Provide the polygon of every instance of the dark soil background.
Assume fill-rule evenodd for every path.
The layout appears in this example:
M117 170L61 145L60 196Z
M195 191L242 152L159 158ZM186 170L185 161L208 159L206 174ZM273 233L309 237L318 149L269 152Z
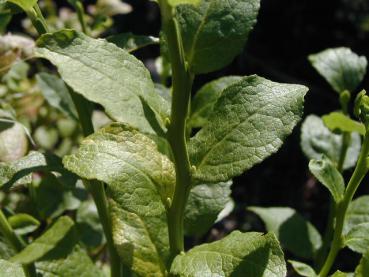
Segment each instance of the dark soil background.
M258 74L274 81L304 84L310 88L305 105L305 115L314 114L322 115L339 108L338 98L328 85L313 69L307 60L307 56L330 47L348 46L355 52L369 58L369 0L262 0L257 24L250 36L244 52L230 65L221 71L197 77L194 88L198 88L204 83L218 77L231 74L242 75ZM206 241L216 239L236 228L243 230L263 230L263 225L256 217L246 211L246 206L289 206L295 208L323 232L328 212L329 196L325 189L312 179L307 168L307 160L300 149L300 124L288 139L279 152L234 180L233 195L236 202L236 210L218 225L202 239ZM158 35L160 28L160 15L155 3L145 0L126 0L133 6L133 13L115 17L115 25L112 32L116 33L129 31L137 34ZM342 251L337 260L340 270L352 271L360 257L348 251ZM159 53L158 47L148 47L135 54L149 66ZM362 185L358 194L369 194L369 184L367 179ZM369 80L367 75L362 88L368 88ZM12 25L11 29L16 29L20 27ZM57 2L64 6L64 1ZM291 258L288 253L286 258Z

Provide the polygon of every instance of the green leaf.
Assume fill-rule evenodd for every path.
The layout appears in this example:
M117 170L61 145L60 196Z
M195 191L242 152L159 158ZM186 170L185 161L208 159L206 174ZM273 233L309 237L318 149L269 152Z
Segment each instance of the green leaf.
M369 246L369 239L368 235L369 231L369 222L365 223L359 224L353 227L347 234L344 239L344 241L345 245L349 247L352 250L359 253L364 254L368 252Z
M205 234L215 222L219 214L230 200L231 189L232 181L214 184L203 184L197 185L191 189L188 201L186 206L184 222L186 235L199 237Z
M118 121L126 123L138 128L142 131L153 133L160 133L164 125L164 121L168 116L169 108L165 101L156 92L149 72L140 61L121 48L104 40L91 38L81 33L71 30L65 30L50 34L43 35L38 41L37 55L47 59L58 67L59 72L65 82L76 92L83 95L87 99L102 105L109 116Z
M338 270L339 271L336 271L333 275L332 273L331 277L359 277L357 276L352 273L350 273L342 272Z
M0 260L0 275L2 276L21 277L26 277L26 276L21 265L14 263L1 259Z
M345 183L342 175L333 164L325 155L319 160L311 160L309 164L309 168L311 172L318 180L321 183L329 190L336 204L337 204L343 199L345 190Z
M167 204L167 198L172 198L175 179L173 165L169 159L158 151L157 146L152 139L127 126L120 124L114 124L102 129L85 139L77 152L73 155L64 157L64 164L69 169L85 179L95 179L105 182L108 186L108 194L111 198L110 205L112 220L113 236L116 247L124 262L140 275L147 276L154 273L160 276L165 274L164 262L168 257L168 237L166 221L166 212L163 202Z
M336 48L328 49L316 54L309 56L309 60L313 66L319 73L331 86L336 92L340 93L346 90L353 92L359 85L362 81L366 73L367 61L364 56L359 56L351 51L349 48L339 47L341 48Z
M13 262L24 264L29 264L41 259L51 252L59 244L64 240L71 240L72 237L76 241L76 236L74 227L74 223L68 216L63 216L58 219L47 231L27 246L20 252L14 256L10 260Z
M88 247L97 247L105 242L104 234L100 220L98 214L96 206L92 200L90 200L82 203L78 209L76 215L77 228L80 236L81 241Z
M97 14L102 15L104 15L110 17L121 14L126 14L131 12L132 11L132 7L128 4L119 0L98 0L96 4L96 10Z
M140 35L136 35L132 33L128 32L130 33L123 33L115 35L109 36L107 39L107 41L112 43L128 52L133 52L139 49L150 45L154 45L159 44L159 39L151 36Z
M352 119L340 112L333 112L329 114L322 117L322 119L324 123L331 131L335 132L339 131L340 132L356 132L362 135L365 135L366 130L364 124L361 123Z
M36 75L36 79L41 91L48 102L51 106L57 109L66 115L71 117L76 120L78 117L74 104L69 91L66 85L61 79L54 75L46 73L40 73Z
M229 1L219 0L202 0L198 7L191 5L182 5L178 6L176 16L178 20L182 36L186 59L189 64L191 71L196 74L202 73L206 73L220 69L232 62L235 57L241 53L247 40L249 34L255 24L260 4L260 0L233 0Z
M27 184L32 181L30 173L35 172L42 171L51 172L51 171L59 173L58 180L62 183L66 185L71 185L75 184L76 180L75 175L67 171L63 166L59 157L48 153L48 154L32 151L26 156L14 162L10 163L0 163L0 187L3 187L5 189L9 189L13 184L20 185Z
M22 213L20 213L9 217L8 220L9 223L14 230L16 234L21 235L27 234L32 232L36 230L40 225L40 222L32 216L28 214Z
M242 80L242 77L236 76L226 76L213 81L206 84L196 93L194 98L191 104L191 114L189 123L191 126L196 128L203 127L206 123L213 110L215 104L221 95L224 89L237 82Z
M174 260L171 269L171 274L177 274L182 277L225 276L232 276L236 277L247 276L259 277L263 276L274 277L282 277L286 276L286 267L282 251L273 233L265 234L253 232L247 233L243 233L236 231L221 240L208 244L204 244L195 247L186 253L179 254Z
M190 4L195 6L199 4L202 1L200 0L167 0L168 4L174 7L175 6L183 4Z
M274 207L270 208L250 207L247 209L255 213L264 221L267 231L275 233L281 243L282 246L297 256L308 259L313 258L321 246L322 242L320 234L313 225L294 210L290 208L282 208Z
M25 155L28 149L28 144L27 135L24 128L21 124L16 122L4 121L0 118L0 162L9 162L14 161L19 159Z
M21 8L25 11L31 11L36 4L38 0L5 0L8 2L15 4Z
M353 228L358 225L364 223L369 223L369 195L366 195L359 197L352 201L350 204L346 214L343 233L346 234Z
M369 251L367 251L362 257L358 266L356 267L355 272L355 277L365 277L369 276Z
M80 183L78 186L67 186L60 182L57 177L52 174L46 173L44 177L40 180L37 180L33 182L34 193L33 198L37 210L39 215L44 219L56 218L65 212L78 209L82 201L88 197L85 189L80 187Z
M301 139L301 147L304 153L309 160L314 159L320 159L324 153L333 163L337 164L339 160L342 143L342 135L332 133L324 124L321 118L315 115L309 115L302 124ZM356 162L360 152L361 146L361 142L360 135L354 132L351 136L351 145L349 146L343 168L348 169L356 165Z
M95 265L88 255L80 246L76 245L73 249L67 248L68 251L62 251L56 252L57 249L50 254L53 254L36 264L37 268L42 274L43 277L70 277L81 276L106 277Z
M14 250L0 233L0 259L5 259L7 260L15 254L15 252Z
M207 124L190 140L189 149L191 163L196 167L193 176L196 181L207 183L227 181L255 165L277 151L281 146L284 140L290 133L301 117L303 106L303 99L308 88L299 85L279 84L254 75L247 77L225 89L216 104Z
M296 261L291 260L287 261L291 264L296 273L298 273L298 275L308 277L316 277L318 276L314 270L313 268L312 268L308 265L304 263Z

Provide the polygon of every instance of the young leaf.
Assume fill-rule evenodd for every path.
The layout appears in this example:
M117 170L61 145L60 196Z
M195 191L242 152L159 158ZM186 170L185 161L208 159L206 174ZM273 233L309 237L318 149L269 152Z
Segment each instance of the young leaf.
M215 104L221 95L224 89L237 82L241 80L243 77L235 76L226 76L228 77L223 77L206 84L196 93L194 98L191 104L191 114L189 122L190 125L195 128L203 127L206 123L210 115L213 110Z
M311 172L318 180L321 183L329 190L334 199L336 204L337 204L343 199L344 195L345 187L345 183L343 178L341 174L329 159L325 155L319 160L311 160L309 164L309 168Z
M104 40L91 38L81 33L71 30L64 30L51 34L44 35L37 41L36 55L47 59L58 67L59 72L66 83L76 92L81 94L88 99L102 105L109 116L118 121L126 123L150 133L161 132L161 127L164 128L164 121L168 116L169 106L156 92L148 71L140 61L124 50Z
M271 208L251 207L247 209L255 213L264 221L267 231L275 233L281 243L282 246L297 256L308 259L313 258L321 246L322 242L320 234L313 225L294 210L290 208L279 208L275 207Z
M0 276L22 277L26 277L26 276L21 265L7 261L6 260L0 259Z
M368 235L369 231L369 222L365 223L359 224L353 227L348 233L345 237L344 240L345 245L349 247L352 250L359 253L364 254L368 252L369 246L369 239Z
M313 268L312 268L308 265L304 263L296 261L291 260L287 261L292 265L293 269L299 274L297 275L308 277L318 277L318 276L314 270Z
M33 7L33 5L34 7L38 0L6 0L6 1L14 4L18 6L24 10L24 11L28 11L32 10Z
M356 267L355 272L355 277L364 277L369 276L369 251L367 251L362 257L358 266Z
M316 54L310 55L309 60L313 66L326 80L336 92L340 93L346 90L353 92L362 81L366 73L367 61L364 56L359 56L351 51L349 48L339 47L341 48L328 49Z
M218 0L202 0L198 7L191 5L181 5L176 8L176 16L180 26L186 58L193 73L206 73L220 69L232 62L235 56L239 54L243 49L249 34L255 24L260 4L260 0L234 0L230 1Z
M107 37L107 41L112 43L128 52L133 52L141 48L151 45L159 44L159 39L151 36L137 35L134 34L129 32L130 33L123 33Z
M356 226L363 223L369 223L369 195L365 195L360 197L359 197L351 202L347 211L344 225L344 229L343 233L346 234L352 229Z
M74 104L69 91L66 85L61 79L56 76L46 73L40 73L36 75L36 79L41 91L48 102L51 106L57 109L66 115L76 120L78 117Z
M194 186L191 190L185 211L185 215L184 222L186 235L199 237L207 232L217 219L217 217L231 199L230 197L231 191L230 186L232 185L232 181L214 184L202 184Z
M225 89L216 104L207 124L190 140L189 150L191 162L196 168L193 176L196 181L208 183L226 181L241 174L277 151L281 146L285 138L291 133L293 128L301 118L304 96L308 89L304 86L287 84L280 84L254 75L247 77Z
M336 131L343 132L356 132L362 135L365 135L366 130L364 124L361 123L352 119L340 112L333 112L331 113L323 116L322 119L324 123L331 131L336 132Z
M40 223L39 221L32 216L24 213L20 213L10 216L8 219L8 221L11 226L14 230L16 234L21 235L22 235L33 232L34 231L39 227Z
M6 260L10 259L14 254L15 256L15 251L4 238L0 233L0 259L4 259Z
M337 271L329 277L359 277L353 274L355 273L350 273L342 272L338 270L339 271Z
M76 240L76 236L74 227L74 223L68 216L63 216L58 219L53 226L48 229L44 234L36 239L29 245L20 252L11 258L10 261L23 264L29 264L41 259L51 252L55 248L64 240L69 240L69 244L72 243L70 240Z
M342 135L338 135L331 132L324 124L321 118L315 115L309 115L302 124L301 139L301 147L304 153L309 160L314 159L318 160L322 158L322 154L326 155L330 160L336 164L338 163L342 144ZM351 133L351 145L349 146L343 168L348 169L355 166L361 147L361 141L360 136L356 133Z
M108 193L112 199L110 200L113 234L116 247L124 262L140 275L147 276L154 273L158 276L163 276L165 271L164 262L168 256L168 238L166 222L166 212L163 202L167 204L167 199L172 197L175 182L173 165L168 158L159 152L154 141L148 137L131 128L121 124L114 124L101 130L85 139L77 153L64 158L64 163L67 168L86 179L95 179L105 182L108 186Z
M171 274L187 277L218 276L247 276L260 277L264 276L275 277L282 277L286 276L286 267L282 251L274 235L270 233L264 234L252 232L248 233L243 233L235 231L223 239L209 244L204 244L195 247L186 253L179 254L174 260L171 269Z

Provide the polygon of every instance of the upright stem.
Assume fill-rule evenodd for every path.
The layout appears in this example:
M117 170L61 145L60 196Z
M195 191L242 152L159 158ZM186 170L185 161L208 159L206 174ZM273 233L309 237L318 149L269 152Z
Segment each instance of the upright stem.
M85 19L85 13L83 5L81 2L82 1L77 1L75 5L75 7L77 14L79 22L80 22L83 33L88 34L87 25Z
M26 11L27 15L30 19L31 20L33 25L36 29L39 34L41 35L48 32L48 28L46 22L38 5L37 3L33 8L32 10L28 11Z
M3 235L7 241L13 248L16 252L19 252L25 247L25 243L17 236L7 220L7 219L2 211L0 209L0 231ZM22 265L23 270L26 276L29 277L37 277L36 271L35 267L33 263L26 265Z
M327 256L329 248L330 243L332 240L334 232L334 227L336 215L337 205L334 201L332 197L330 197L330 202L328 220L323 240L323 244L318 253L316 260L316 269L320 270L324 261ZM351 142L351 132L344 132L342 135L342 145L340 150L339 159L337 165L337 169L341 174L344 169L344 165L349 147ZM346 115L348 115L348 101L342 101L340 95L341 108L342 112Z
M367 130L364 140L358 161L355 169L346 189L344 199L338 204L337 209L336 222L334 231L333 242L332 240L330 251L326 260L319 274L319 277L325 277L328 275L331 268L339 251L343 246L342 235L343 227L347 210L349 205L352 200L354 195L362 180L368 172L366 161L369 151L369 133Z
M87 189L91 194L94 200L107 242L107 245L110 257L111 267L111 277L122 277L122 267L121 263L120 258L115 248L113 239L112 234L111 219L109 213L107 200L104 185L102 182L96 181L89 181L85 180L84 184ZM80 95L70 90L73 101L76 107L82 129L84 136L91 135L94 131L94 130L91 118L92 111L90 102L84 98Z
M102 182L94 181L90 182L86 180L84 183L87 189L91 193L98 211L99 218L102 224L105 236L107 240L107 245L110 256L111 268L111 277L122 277L122 265L118 254L114 246L112 234L111 222L108 207L104 185ZM75 105L78 114L79 120L84 136L88 136L94 132L93 124L91 119L92 113L91 103L83 97L70 89L72 99ZM45 21L40 10L36 4L35 8L36 12L36 21L31 19L33 23L41 22L44 28L39 28L35 25L40 35L44 34L46 32L47 28Z
M163 22L163 30L167 40L172 68L172 84L173 90L172 111L170 123L167 135L169 143L172 149L176 171L176 187L170 208L168 210L168 225L170 249L172 258L184 250L184 239L183 224L185 207L191 187L191 167L188 154L186 140L186 121L188 114L193 79L193 75L188 71L185 60L181 37L178 28L177 22L173 16L174 10L169 6L165 0L161 0L160 4Z

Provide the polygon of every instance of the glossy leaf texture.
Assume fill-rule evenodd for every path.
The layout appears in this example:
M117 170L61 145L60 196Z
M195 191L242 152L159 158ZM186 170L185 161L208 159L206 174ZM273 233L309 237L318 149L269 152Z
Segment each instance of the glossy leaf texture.
M19 185L27 184L31 182L31 177L30 173L40 171L54 171L60 173L59 180L67 185L72 185L75 183L76 179L75 175L67 171L63 166L59 157L51 154L45 154L38 152L32 151L26 156L14 162L10 163L0 163L0 187L9 188L14 184Z
M226 88L217 102L207 124L190 140L189 149L191 162L196 168L192 176L196 182L218 182L227 181L241 174L277 151L281 146L285 138L291 133L293 128L301 118L304 98L307 88L299 85L284 84L276 83L254 75L245 77L240 81Z
M346 90L353 92L359 85L362 81L366 73L367 61L364 56L359 56L353 52L348 48L341 47L337 48L328 49L316 54L310 55L309 59L314 68L320 73L336 92L340 93Z
M36 56L47 59L56 66L64 81L75 91L91 101L101 104L105 109L108 115L117 121L127 123L145 132L152 133L162 133L164 119L168 117L169 107L166 101L156 93L149 72L140 61L126 51L104 40L91 38L81 33L71 30L64 30L51 34L44 35L37 41Z
M48 102L51 106L57 109L66 115L76 120L78 117L74 104L69 91L63 80L54 75L47 73L40 73L36 75L37 83L43 95Z
M107 41L112 43L128 52L133 52L147 46L159 44L159 39L151 36L140 35L136 35L132 33L128 32L130 33L122 33L115 35L114 35L107 37Z
M85 179L94 179L105 182L108 186L107 192L110 197L110 207L112 220L113 236L116 247L124 262L140 275L149 276L163 276L165 272L164 264L168 256L168 240L165 205L167 198L171 198L173 193L175 178L173 165L169 159L158 151L158 147L151 138L140 133L136 130L121 124L114 124L100 130L96 133L86 138L77 152L64 158L64 163L67 168Z
M297 256L308 259L313 258L322 245L322 240L320 234L310 222L306 220L292 208L282 208L274 207L268 208L254 207L250 207L247 209L258 215L262 219L265 224L267 231L275 233L282 246Z
M206 73L220 69L229 64L242 51L250 32L255 24L260 5L259 0L231 0L227 1L221 0L202 0L198 6L188 5L181 5L176 8L176 17L179 23L187 62L189 63L190 69L194 74Z
M332 133L324 124L322 119L315 115L309 115L302 124L301 133L301 148L308 159L314 159L319 160L324 153L333 163L337 164L339 160L340 152L342 145L342 135ZM351 143L348 149L343 168L347 169L351 168L355 165L358 158L361 146L361 142L360 135L356 133L351 133Z
M295 261L289 260L289 262L292 266L296 273L298 273L299 276L310 277L318 277L318 276L314 270L313 268L306 264L298 261Z
M335 166L327 157L323 156L321 160L311 160L309 164L309 168L311 172L318 180L321 183L329 190L336 204L337 204L343 199L345 190L345 184L344 179L340 172L339 172Z
M215 184L200 184L193 187L190 193L185 210L184 226L186 235L199 237L205 234L215 222L219 214L231 200L231 191L230 187L232 184L231 180L228 182L223 182Z
M265 235L261 233L252 232L250 233L243 233L235 231L223 239L212 243L197 246L185 253L179 254L174 260L171 269L171 274L177 274L182 277L222 276L223 277L229 276L240 277L246 276L261 277L282 277L286 276L286 267L282 251L277 240L273 234L269 233Z
M190 127L198 128L203 127L207 122L213 110L215 104L221 95L224 89L237 82L243 78L239 76L228 76L217 79L206 84L196 93L191 104L191 113L189 121Z

